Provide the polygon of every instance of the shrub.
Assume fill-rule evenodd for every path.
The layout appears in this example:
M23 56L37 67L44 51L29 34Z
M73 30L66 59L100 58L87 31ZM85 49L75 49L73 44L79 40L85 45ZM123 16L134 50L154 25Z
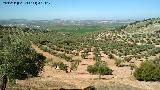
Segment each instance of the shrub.
M65 71L65 69L66 71L68 66L62 62L58 62L58 65L60 69Z
M42 51L47 52L48 51L47 47L41 46L39 46L41 50L44 50Z
M88 53L82 53L81 56L83 59L87 59L86 58L88 55Z
M58 54L55 56L57 56L66 60L67 61L72 61L72 57L68 56L67 56L64 54Z
M65 56L65 54L62 54L60 53L56 55L59 57L62 58L66 57Z
M137 68L134 73L134 77L138 80L143 81L160 81L160 63L157 63L157 61L145 61L147 62L143 62L140 67L141 68Z
M57 52L50 50L48 52L53 55L56 55L57 53Z
M128 62L131 61L132 58L128 56L129 57L125 57L124 60Z
M93 60L97 61L101 61L101 57L97 56L95 56L94 55Z
M138 67L134 64L129 64L131 70L136 69Z
M106 63L104 63L100 61L97 62L93 65L91 65L87 67L87 71L92 74L99 74L99 79L101 79L101 75L111 75L112 74L112 70L108 68L105 64Z
M71 53L76 56L79 56L79 54L80 53L76 52Z
M65 58L63 58L67 61L72 61L72 57L70 56L65 56Z
M98 70L98 68L96 66L92 65L91 65L87 67L87 71L92 74L97 74Z
M119 67L121 66L122 60L117 58L115 60L115 65Z
M33 49L30 49L30 48L26 46L18 45L17 47L19 48L14 48L11 50L6 51L11 53L7 55L3 55L3 58L6 58L4 63L4 60L3 63L0 64L0 70L5 67L8 67L4 69L5 73L9 78L14 79L24 79L28 77L28 75L35 76L37 76L40 71L42 71L45 61L45 57L41 54L36 53ZM1 60L3 60L2 58Z
M90 52L92 51L90 46L88 49L87 47L87 51Z
M94 55L97 56L101 56L99 49L100 48L94 48Z
M104 54L108 55L108 51L103 51Z
M110 53L109 52L108 57L109 59L113 59L115 57Z
M16 29L5 29L0 31L0 66L0 75L5 75L9 78L9 82L10 80L21 79L25 79L29 77L30 76L38 76L38 75L42 70L44 66L46 58L41 54L37 53L34 49L31 48L31 44L30 39L29 41L27 36L26 38L26 34L22 31L19 31L18 28Z
M66 71L68 67L67 65L62 62L54 62L52 65L52 67L55 67L57 66L61 69L59 70L63 70Z
M84 53L88 53L89 52L88 49L86 49L82 52Z
M148 55L156 56L156 54L160 53L160 47L157 47L148 52L150 54Z
M71 63L71 70L76 70L80 62L81 61L77 60Z

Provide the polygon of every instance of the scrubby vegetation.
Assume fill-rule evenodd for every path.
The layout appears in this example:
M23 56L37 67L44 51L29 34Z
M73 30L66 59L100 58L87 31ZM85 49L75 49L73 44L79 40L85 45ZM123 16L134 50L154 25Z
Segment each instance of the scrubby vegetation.
M57 27L57 29L53 30L50 27L49 30L34 29L34 28L3 26L0 25L0 75L7 75L11 79L24 79L30 76L37 76L41 72L44 65L45 65L45 57L41 54L37 53L31 46L32 44L37 45L39 49L56 57L57 57L63 61L63 60L71 65L70 69L76 71L77 68L82 60L87 61L88 59L92 62L96 62L92 65L84 64L88 66L87 71L92 74L98 74L100 79L102 75L108 75L112 74L112 70L107 66L106 60L104 60L104 54L109 58L110 62L114 61L116 68L120 68L120 66L124 65L124 67L130 66L131 70L135 70L134 74L135 78L139 80L150 81L160 81L160 70L159 59L151 61L151 59L160 55L160 32L159 34L160 28L160 18L152 18L141 21L137 21L133 23L119 27L106 28L94 25L88 26L69 26ZM52 64L53 68L58 66L61 70L65 70L70 66L65 63L58 61ZM140 67L138 67L137 62L140 63L143 61L147 61L142 63ZM46 62L54 62L51 60L47 60ZM93 54L93 61L92 61L92 57L89 56ZM82 30L81 32L76 31L78 30ZM74 60L74 58L78 59L80 60ZM85 32L84 30L89 30ZM70 31L74 30L74 32ZM89 32L94 31L96 32Z
M112 70L107 67L105 63L98 61L100 62L97 62L93 65L91 65L87 67L87 71L92 74L98 74L99 75L99 79L101 79L101 75L111 75L112 74Z
M26 40L25 33L23 31L17 30L15 29L17 28L5 27L1 27L0 36L0 57L0 75L8 75L6 76L10 79L8 80L23 79L24 79L30 76L38 76L38 75L43 68L45 61L45 57L42 55L37 53L31 48L31 44L30 41Z
M82 53L81 56L83 59L87 59L86 58L88 55L88 53Z
M156 60L158 61L149 61L143 62L139 68L138 67L134 73L135 78L141 81L141 80L146 81L160 81L160 60Z
M61 70L62 70L66 71L68 66L62 62L54 62L52 65L52 67L57 67Z
M121 66L122 60L118 58L116 58L115 61L115 65L119 67L122 66L122 64Z
M73 59L69 56L67 56L64 54L58 53L60 54L55 55L58 57L63 58L67 61L71 61Z
M76 70L78 66L81 61L79 60L75 60L75 61L71 63L71 70Z

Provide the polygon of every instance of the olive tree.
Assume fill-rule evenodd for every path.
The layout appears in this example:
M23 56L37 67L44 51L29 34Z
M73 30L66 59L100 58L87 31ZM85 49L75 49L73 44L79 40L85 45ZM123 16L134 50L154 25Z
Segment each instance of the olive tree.
M91 65L87 67L87 71L92 74L98 74L99 75L99 79L101 79L101 76L104 75L111 75L112 74L112 70L107 67L106 64L100 61L97 62L93 65Z

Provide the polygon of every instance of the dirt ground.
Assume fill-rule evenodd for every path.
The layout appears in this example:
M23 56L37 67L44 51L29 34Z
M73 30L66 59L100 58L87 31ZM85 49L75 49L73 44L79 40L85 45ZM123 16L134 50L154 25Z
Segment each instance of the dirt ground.
M46 64L46 65L43 70L39 75L39 77L36 77L25 80L17 80L16 83L22 86L27 86L32 87L33 90L49 90L61 88L74 89L82 89L88 86L99 85L105 85L106 84L110 86L115 85L119 86L119 84L125 85L127 87L132 87L132 89L128 89L124 87L123 89L119 89L120 90L160 90L160 82L149 82L139 81L137 80L131 75L133 71L131 70L129 66L119 67L115 66L114 61L114 60L109 59L107 55L102 53L101 54L102 58L100 58L104 61L105 61L109 68L111 68L113 71L113 75L108 75L102 76L102 80L98 80L98 75L93 75L89 74L86 70L88 65L92 65L96 62L93 61L93 52L89 52L89 54L88 59L81 59L81 62L77 68L77 70L69 73L63 72L65 71L58 70ZM44 52L37 47L36 45L32 45L32 49L33 47L38 53L42 53L46 58L52 58L50 59L61 61L70 66L72 64L68 62L61 58L56 57L52 55L47 52ZM109 89L107 90L113 90L111 89ZM114 90L118 90L117 89L113 89ZM81 58L80 56L79 58ZM104 88L103 90L105 90ZM113 83L115 84L112 84Z

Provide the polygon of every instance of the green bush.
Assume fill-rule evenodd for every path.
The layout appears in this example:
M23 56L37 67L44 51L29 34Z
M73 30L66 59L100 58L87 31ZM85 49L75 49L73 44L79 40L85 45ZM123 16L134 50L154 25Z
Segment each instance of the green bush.
M52 50L48 50L48 54L49 53L53 55L56 55L58 53Z
M107 67L106 64L100 61L97 62L93 65L91 65L87 67L87 71L92 74L98 74L99 75L99 79L101 79L101 75L111 75L112 74L112 70Z
M108 57L109 59L113 59L115 57L110 53L109 52Z
M45 62L45 57L41 54L37 53L32 47L31 49L31 41L27 35L27 34L23 32L23 31L18 28L14 27L15 28L9 27L4 27L4 30L0 29L0 77L1 75L5 75L9 78L9 82L10 80L21 79L25 79L31 76L38 76L38 75L42 70L44 66Z
M59 62L58 65L61 70L67 70L67 68L68 66L62 62Z
M89 52L88 49L86 49L82 52L84 53L88 53Z
M101 57L97 56L95 56L94 55L93 60L97 61L101 61Z
M3 63L0 63L0 71L3 70L8 77L12 79L24 79L28 77L28 75L32 76L36 76L38 75L40 71L42 71L45 61L45 57L42 55L35 52L34 50L27 46L20 44L22 45L17 44L17 45L11 47L13 48L9 50L5 49L4 48L5 52L6 53L0 53L0 57L1 55L4 57L0 58L1 60L5 60L1 62Z
M71 63L71 70L76 70L80 62L80 60L77 60Z
M67 61L72 61L72 57L68 56L67 56L64 54L60 54L62 53L55 55L66 60Z
M46 46L45 48L42 44L41 46L38 47L45 52L49 51L48 50Z
M92 74L98 74L97 71L98 73L98 68L96 66L92 65L91 65L87 67L87 71Z
M68 56L66 56L63 58L67 61L72 61L72 57Z
M115 60L115 65L119 67L121 66L122 60L117 58Z
M68 67L67 65L62 62L54 62L52 65L52 67L55 67L57 66L61 69L59 70L63 70L66 71Z
M128 62L131 61L132 58L128 56L129 57L125 57L124 60Z
M65 54L58 53L56 56L62 58L66 57L65 56Z
M71 53L76 56L79 56L79 54L80 53L76 52Z
M99 48L94 48L94 55L97 56L101 56Z
M156 56L156 54L160 53L160 47L157 47L153 49L148 52L150 54L148 55Z
M138 80L143 81L160 81L160 61L145 61L147 62L143 62L140 67L141 68L137 68L134 73L134 77Z
M83 59L87 59L86 58L88 55L88 53L82 53L81 56Z
M133 70L137 68L138 67L134 64L129 64L131 70Z
M103 51L104 54L108 55L108 51Z

